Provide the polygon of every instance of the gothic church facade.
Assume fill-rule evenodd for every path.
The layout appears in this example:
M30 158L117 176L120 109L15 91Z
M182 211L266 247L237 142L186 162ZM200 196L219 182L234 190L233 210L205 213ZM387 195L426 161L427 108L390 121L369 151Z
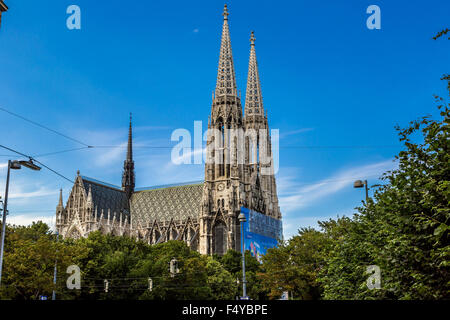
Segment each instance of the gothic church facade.
M120 236L125 235L154 244L172 240L185 241L187 245L203 254L223 254L229 249L240 251L240 223L238 219L242 206L281 221L273 165L272 149L267 116L264 109L255 48L255 39L252 31L250 41L250 54L244 115L236 84L228 20L228 11L225 5L217 80L208 124L207 145L207 157L204 182L159 186L135 191L135 176L132 145L132 125L130 120L127 154L124 166L121 188L83 176L78 172L67 202L64 207L61 191L56 211L56 225L58 233L66 238L86 237L89 233L95 231ZM243 139L229 132L243 132Z

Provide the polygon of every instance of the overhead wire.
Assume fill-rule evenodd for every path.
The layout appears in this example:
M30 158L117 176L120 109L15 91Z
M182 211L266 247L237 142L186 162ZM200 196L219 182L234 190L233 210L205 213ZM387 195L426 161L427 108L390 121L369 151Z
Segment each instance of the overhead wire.
M8 150L15 153L27 158L30 160L35 162L39 164L47 169L52 172L64 179L68 180L69 182L73 183L75 182L66 177L55 170L49 167L43 163L41 161L37 160L31 156L18 151L11 148L7 147L3 145L0 145L0 147Z
M62 133L48 127L32 120L8 110L0 106L0 110L14 116L19 118L32 124L54 133L72 141L83 145L86 147L90 147L89 145L77 139L68 136Z

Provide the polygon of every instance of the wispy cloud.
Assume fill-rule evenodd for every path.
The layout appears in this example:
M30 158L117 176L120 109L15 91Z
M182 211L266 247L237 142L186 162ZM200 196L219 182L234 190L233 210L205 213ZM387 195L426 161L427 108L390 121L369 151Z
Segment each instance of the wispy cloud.
M104 166L109 165L118 161L121 159L124 160L124 152L126 145L127 147L127 142L123 142L118 145L108 149L105 148L104 151L99 154L95 157L95 162L97 166Z
M173 127L169 126L139 126L137 127L133 127L133 132L148 131L160 131L173 129Z
M58 194L58 190L49 189L45 187L41 187L38 189L33 191L27 192L18 192L10 193L8 197L12 199L17 198L22 198L39 197L43 197Z
M207 148L202 149L198 148L196 149L191 149L191 151L183 151L182 154L171 158L171 161L167 164L170 165L177 165L185 163L185 162L190 163L194 163L194 159L199 155L202 155L202 160ZM200 163L203 164L203 163L204 162Z
M300 129L289 131L284 132L280 130L280 136L279 134L280 139L285 138L289 136L298 134L306 132L312 131L315 129L313 128L302 128Z
M388 160L371 164L355 167L348 169L342 170L330 176L330 177L311 184L303 184L298 182L299 178L294 176L279 178L280 204L283 213L289 213L304 208L320 201L325 198L338 192L352 184L355 179L360 179L370 177L380 177L383 172L393 169L395 164L392 160Z

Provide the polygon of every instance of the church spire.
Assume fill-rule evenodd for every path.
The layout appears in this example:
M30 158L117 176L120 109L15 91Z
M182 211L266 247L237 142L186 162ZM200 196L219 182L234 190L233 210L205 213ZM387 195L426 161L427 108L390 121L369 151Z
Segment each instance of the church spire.
M251 46L250 49L250 53L248 73L247 87L245 101L245 116L254 115L259 115L264 116L264 112L261 87L255 49L255 38L253 30L251 33L250 42Z
M223 15L224 16L222 34L218 71L215 94L216 94L216 97L220 95L237 95L236 81L233 61L231 44L229 28L228 23L228 9L225 3Z
M129 161L133 161L132 156L132 113L130 113L130 121L129 125L128 140L127 152L127 156L126 160Z
M58 205L58 209L59 207L63 208L63 202L62 193L62 189L60 189L59 200Z
M122 188L127 195L128 199L130 199L133 192L134 192L135 182L134 163L132 153L132 115L130 112L130 120L128 136L127 154L126 159L124 162L124 170L122 180Z

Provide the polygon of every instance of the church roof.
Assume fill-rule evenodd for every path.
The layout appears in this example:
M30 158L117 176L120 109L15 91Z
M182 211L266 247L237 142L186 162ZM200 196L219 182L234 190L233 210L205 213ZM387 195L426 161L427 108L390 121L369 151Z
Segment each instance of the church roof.
M184 220L190 217L194 219L198 218L200 213L203 190L203 181L190 184L180 184L173 186L165 186L153 187L146 190L138 191L133 194L131 198L131 210L133 217L133 223L143 226L156 220L158 222L174 220Z
M97 214L100 215L102 208L106 216L109 208L112 214L119 214L122 210L125 214L125 212L129 212L127 196L123 190L116 186L102 182L92 178L81 176L86 193L87 196L91 188L91 191L94 209L97 208Z

